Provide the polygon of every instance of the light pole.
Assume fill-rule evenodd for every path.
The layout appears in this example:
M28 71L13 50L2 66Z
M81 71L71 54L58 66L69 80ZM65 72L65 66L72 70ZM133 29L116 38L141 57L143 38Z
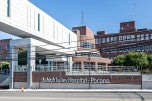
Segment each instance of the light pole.
M142 64L142 59L143 51L141 51L140 54L140 58L141 62L140 60L141 64L140 66L141 72L141 91L142 89L142 77L143 73Z

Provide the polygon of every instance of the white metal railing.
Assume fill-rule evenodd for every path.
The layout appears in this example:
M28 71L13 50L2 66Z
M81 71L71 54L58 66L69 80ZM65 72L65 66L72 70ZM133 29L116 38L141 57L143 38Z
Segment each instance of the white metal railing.
M86 68L82 67L85 69L74 67L72 67L72 72L70 74L72 73L77 74L88 74L89 70L91 72L89 73L98 74L112 74L110 73L115 74L137 74L139 73L139 69L138 71L134 66L100 66L96 67L95 66ZM52 66L48 67L48 65L43 65L43 64L41 65L36 65L35 70L36 71L64 71L68 73L70 72L70 67L66 66ZM17 66L19 67L15 68L15 71L25 71L27 70L27 66L25 65L21 66Z

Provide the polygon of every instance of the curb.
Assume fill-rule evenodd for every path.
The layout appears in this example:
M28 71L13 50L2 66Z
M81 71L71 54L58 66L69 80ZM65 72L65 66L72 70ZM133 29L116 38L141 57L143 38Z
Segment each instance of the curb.
M145 90L133 89L134 90L130 89L111 89L113 90L109 89L89 89L91 90L87 89L89 90L83 89L35 89L37 90L29 89L24 89L24 92L57 92L61 93L59 92L63 93L61 92L70 93L152 93L152 90L143 89ZM22 93L22 89L10 89L8 90L0 90L0 92L20 92L21 91Z

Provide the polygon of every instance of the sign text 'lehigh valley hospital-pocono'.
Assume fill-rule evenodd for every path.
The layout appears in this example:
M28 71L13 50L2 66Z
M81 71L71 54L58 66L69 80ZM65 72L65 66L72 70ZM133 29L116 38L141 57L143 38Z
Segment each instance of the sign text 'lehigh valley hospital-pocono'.
M93 77L90 77L90 81L88 78L80 78L82 77L78 78L71 78L73 77L64 78L60 77L62 78L56 77L43 77L42 80L43 83L72 83L83 84L87 83L100 84L100 83L105 84L110 83L110 80L108 79L97 79Z

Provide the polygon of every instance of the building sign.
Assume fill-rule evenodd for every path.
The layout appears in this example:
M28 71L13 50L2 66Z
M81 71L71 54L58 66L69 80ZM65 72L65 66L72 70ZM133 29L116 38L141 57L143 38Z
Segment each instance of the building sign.
M97 79L93 77L90 77L90 81L87 77L85 78L81 78L83 77L78 78L74 78L70 77L66 78L58 77L43 77L42 80L43 83L73 83L82 84L89 83L89 82L93 84L105 84L110 83L110 80L108 79Z

